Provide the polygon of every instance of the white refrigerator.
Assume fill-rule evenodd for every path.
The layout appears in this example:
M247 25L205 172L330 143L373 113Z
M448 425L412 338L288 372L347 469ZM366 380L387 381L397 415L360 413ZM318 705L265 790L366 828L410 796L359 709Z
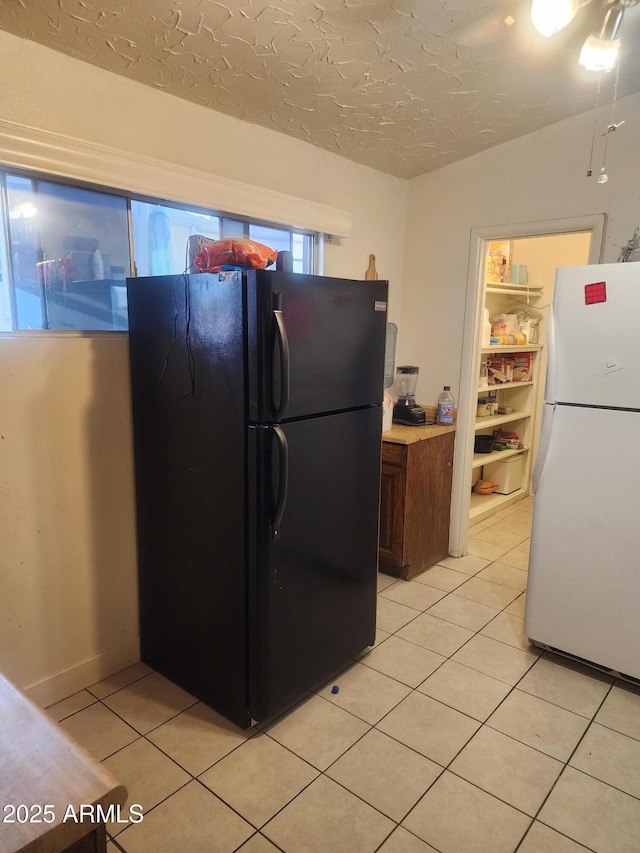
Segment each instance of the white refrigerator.
M559 268L548 332L548 366L540 444L533 475L535 497L524 632L534 642L628 677L640 679L640 262Z

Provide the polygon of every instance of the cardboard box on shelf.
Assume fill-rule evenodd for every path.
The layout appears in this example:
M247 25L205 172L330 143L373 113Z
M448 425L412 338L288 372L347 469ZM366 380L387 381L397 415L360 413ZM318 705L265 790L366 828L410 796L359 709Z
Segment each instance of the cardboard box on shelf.
M490 241L487 259L487 282L491 283L508 282L510 278L511 261L513 249L513 245L511 241Z
M487 358L488 380L488 385L498 385L507 383L512 381L513 371L513 363L509 357L491 356Z
M512 381L527 382L531 382L533 377L532 374L532 353L528 352L529 353L518 353L510 356L512 363Z

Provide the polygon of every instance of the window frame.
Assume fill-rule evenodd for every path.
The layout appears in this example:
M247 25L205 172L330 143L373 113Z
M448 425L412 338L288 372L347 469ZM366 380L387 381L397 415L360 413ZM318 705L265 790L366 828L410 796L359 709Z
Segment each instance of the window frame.
M28 329L19 327L15 279L10 251L11 239L9 220L9 203L7 189L7 176L13 176L28 179L35 183L44 182L123 198L126 203L127 233L130 268L134 278L137 274L132 207L133 201L216 217L219 219L221 236L224 240L223 220L242 223L244 235L248 237L250 226L263 227L290 233L292 242L294 234L308 238L305 242L310 270L304 274L317 274L321 265L322 251L322 234L313 230L262 219L257 219L221 210L127 190L102 184L49 173L45 171L29 169L2 162L0 166L0 214L2 233L0 244L0 269L5 271L9 282L0 284L8 294L8 307L11 314L11 329L0 330L0 337L17 335L128 336L128 330L118 329L60 329L52 328Z

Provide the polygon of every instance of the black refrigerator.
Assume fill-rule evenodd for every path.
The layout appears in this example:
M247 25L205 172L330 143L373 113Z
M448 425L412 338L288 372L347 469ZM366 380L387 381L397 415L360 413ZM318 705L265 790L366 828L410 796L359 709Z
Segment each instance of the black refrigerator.
M374 641L383 382L387 300L387 282L355 281L274 271L231 272L127 279L136 487L141 643L142 660L243 728L273 717L339 671Z

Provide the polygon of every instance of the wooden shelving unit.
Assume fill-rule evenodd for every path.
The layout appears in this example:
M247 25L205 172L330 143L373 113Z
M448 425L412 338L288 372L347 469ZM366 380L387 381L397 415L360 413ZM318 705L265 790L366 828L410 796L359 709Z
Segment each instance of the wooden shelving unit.
M520 285L513 283L502 283L488 282L485 289L485 293L490 294L511 295L524 296L530 299L538 300L543 294L542 288L532 288L525 285Z
M513 381L498 385L490 385L478 388L478 397L496 393L498 405L514 408L510 414L476 417L474 434L490 434L496 429L508 424L513 425L509 431L515 431L523 445L522 449L511 449L484 454L473 453L471 467L473 483L484 474L482 468L493 463L522 456L524 461L519 488L507 494L494 493L487 495L471 494L469 518L471 523L475 523L518 501L529 493L529 489L536 411L541 344L529 344L522 345L493 345L480 347L480 358L483 362L488 356L527 353L532 353L532 381ZM508 314L509 299L516 295L523 297L532 302L544 294L542 289L507 283L485 282L485 304L492 317L504 311Z
M499 425L509 423L520 420L526 419L532 417L530 412L514 411L513 413L501 415L478 417L476 419L476 431L479 431L490 428L492 429Z
M532 345L492 345L481 349L482 354L503 353L532 352L538 352L543 348L539 345L530 344ZM517 383L520 384L527 384L525 383Z
M529 451L530 447L527 446L521 449L512 449L481 454L479 453L474 453L472 467L474 469L497 461L501 461L512 456L523 454Z
M528 494L528 488L523 487L508 495L503 495L495 493L488 495L471 494L471 498L469 518L471 524L476 524L498 511L518 502Z

